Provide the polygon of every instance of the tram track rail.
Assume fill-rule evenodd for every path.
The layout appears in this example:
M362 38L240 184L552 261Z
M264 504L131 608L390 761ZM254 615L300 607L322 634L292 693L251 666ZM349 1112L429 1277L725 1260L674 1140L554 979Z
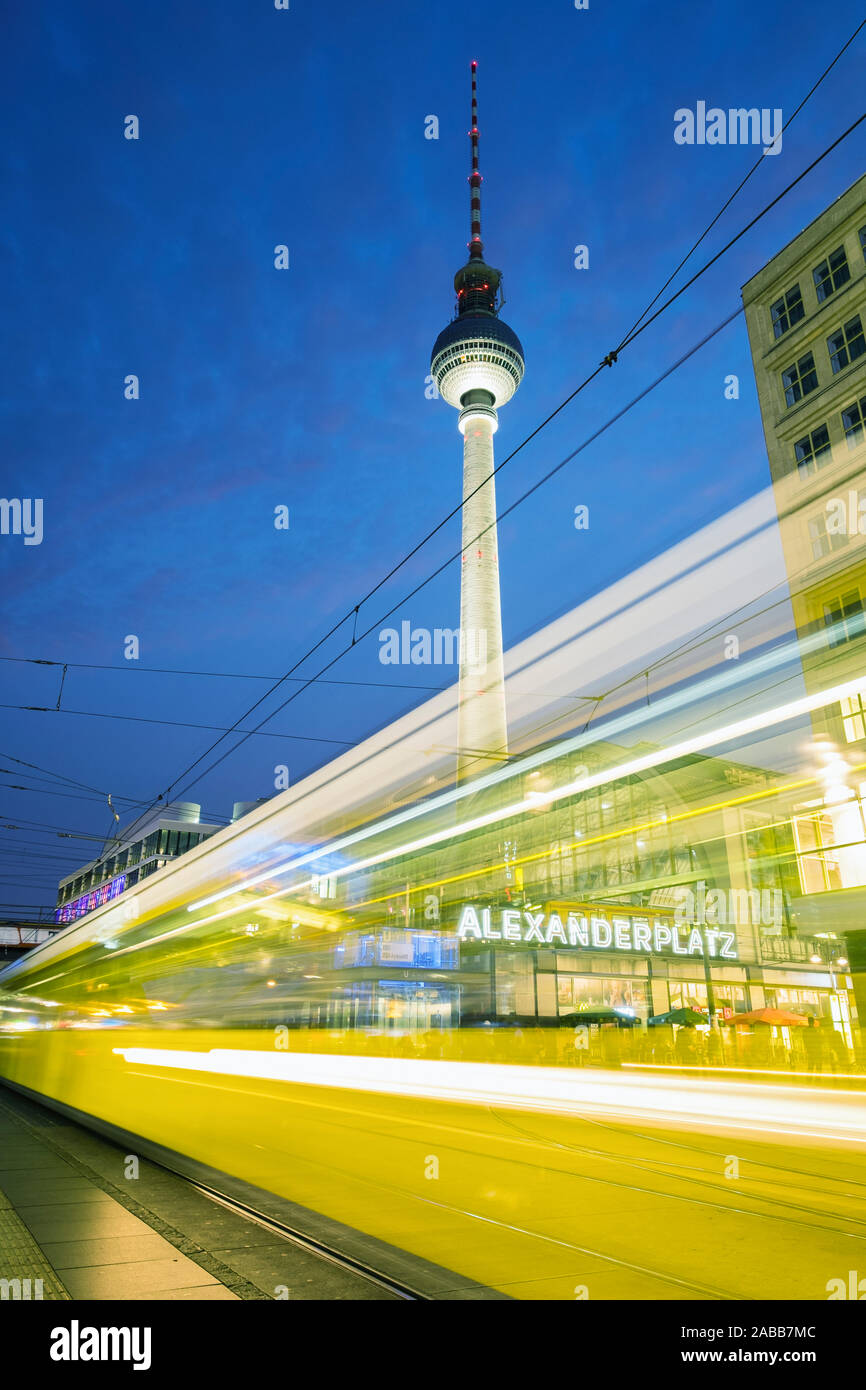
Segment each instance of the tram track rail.
M780 1175L772 1178L752 1174L737 1180L740 1185L736 1190L742 1199L786 1209L801 1215L791 1216L765 1211L751 1211L723 1202L666 1192L656 1187L622 1183L582 1172L579 1176L582 1180L626 1188L660 1198L713 1207L721 1212L799 1223L832 1231L837 1228L825 1224L821 1217L863 1227L863 1235L847 1232L857 1239L866 1239L866 1206L861 1216L841 1211L831 1211L812 1204L798 1202L772 1194L746 1191L745 1187L785 1182L795 1190L810 1190L829 1201L845 1199L866 1204L866 1184L766 1163L762 1160L745 1159L751 1165ZM491 1109L491 1114L502 1124L538 1144L602 1162L610 1163L673 1182L701 1181L712 1191L725 1192L731 1190L720 1176L699 1165L678 1164L661 1159L614 1153L584 1145L570 1144L524 1129L511 1118ZM676 1144L692 1152L723 1159L726 1155L694 1145ZM827 1190L820 1185L829 1182L844 1184L849 1188L861 1188L860 1192ZM677 1143L633 1131L631 1135L652 1143ZM792 1175L809 1179L810 1189L805 1182L792 1184L788 1181ZM585 1123L601 1124L595 1118L583 1115L579 1118ZM814 1216L816 1220L803 1223L803 1215ZM624 1132L605 1125L599 1126L619 1134Z
M166 1164L158 1164L164 1169L210 1200L273 1234L347 1272L357 1275L402 1301L431 1301L428 1296L417 1289L377 1272L361 1261L339 1252L325 1243L303 1234L285 1223L226 1193L192 1178Z

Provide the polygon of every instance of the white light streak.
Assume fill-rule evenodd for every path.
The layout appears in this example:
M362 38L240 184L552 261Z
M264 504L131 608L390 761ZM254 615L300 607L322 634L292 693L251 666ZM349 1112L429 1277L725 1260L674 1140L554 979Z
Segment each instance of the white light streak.
M115 1048L129 1065L364 1092L572 1114L599 1113L662 1119L666 1122L779 1134L793 1134L866 1145L866 1108L860 1091L643 1076L634 1079L611 1073L575 1074L571 1069L464 1062L317 1054L290 1054L216 1048L205 1052L155 1048Z

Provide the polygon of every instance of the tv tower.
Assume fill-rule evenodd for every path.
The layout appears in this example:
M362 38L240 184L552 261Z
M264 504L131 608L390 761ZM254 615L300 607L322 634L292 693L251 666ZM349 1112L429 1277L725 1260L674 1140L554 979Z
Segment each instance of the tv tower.
M483 773L507 759L507 732L496 517L493 436L498 426L497 408L509 401L517 389L524 373L524 351L516 334L499 317L501 272L486 264L481 236L481 176L478 163L477 62L471 62L472 97L469 260L455 275L456 317L437 337L431 356L431 373L441 397L460 412L457 425L463 436L462 568L461 573L458 765L458 781Z

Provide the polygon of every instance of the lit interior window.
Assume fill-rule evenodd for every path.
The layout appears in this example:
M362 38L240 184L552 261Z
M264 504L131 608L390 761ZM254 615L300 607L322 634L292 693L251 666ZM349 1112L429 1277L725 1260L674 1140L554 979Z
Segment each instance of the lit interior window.
M844 734L847 742L856 742L866 738L866 686L853 695L842 700L840 704Z

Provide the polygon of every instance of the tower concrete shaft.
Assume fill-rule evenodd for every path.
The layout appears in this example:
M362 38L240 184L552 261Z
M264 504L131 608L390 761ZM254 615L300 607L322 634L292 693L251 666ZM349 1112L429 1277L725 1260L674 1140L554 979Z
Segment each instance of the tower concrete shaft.
M478 411L466 410L459 421L464 434L458 746L458 781L473 777L498 766L507 758L507 732L495 493L493 435L497 422L495 409L491 406Z

